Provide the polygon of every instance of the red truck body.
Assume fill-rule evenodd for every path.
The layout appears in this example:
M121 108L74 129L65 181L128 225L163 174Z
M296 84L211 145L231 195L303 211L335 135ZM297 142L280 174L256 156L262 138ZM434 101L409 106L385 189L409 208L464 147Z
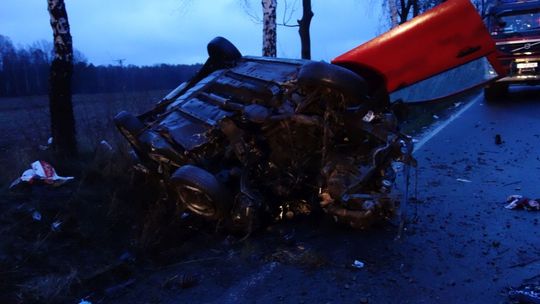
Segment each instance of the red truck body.
M486 56L498 74L504 74L505 70L498 61L495 43L491 37L480 16L469 0L454 0L446 2L370 41L334 59L332 63L346 67L352 70L361 71L367 69L376 71L385 79L387 92L392 92L453 68Z

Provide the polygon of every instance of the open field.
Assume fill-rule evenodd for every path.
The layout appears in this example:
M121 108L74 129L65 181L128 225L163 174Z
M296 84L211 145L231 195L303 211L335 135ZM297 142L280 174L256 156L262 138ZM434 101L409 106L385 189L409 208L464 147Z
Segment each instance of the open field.
M35 161L36 157L45 154L39 149L39 145L46 145L50 134L50 126L47 96L30 96L32 97L9 98L0 99L0 128L1 132L0 143L0 164L4 167L0 175L0 184L4 186L27 167L31 162ZM117 149L124 144L112 122L114 115L122 110L138 113L148 109L168 92L162 91L154 91L150 92L74 95L73 101L79 147L84 152L92 152L101 140L105 140Z

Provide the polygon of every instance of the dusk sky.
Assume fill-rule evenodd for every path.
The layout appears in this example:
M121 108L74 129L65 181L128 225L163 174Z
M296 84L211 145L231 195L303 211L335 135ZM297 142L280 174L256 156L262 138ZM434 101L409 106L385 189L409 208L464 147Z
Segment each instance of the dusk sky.
M216 36L222 36L232 41L244 55L260 55L262 24L254 22L247 13L242 0L161 0L157 1L139 0L65 0L75 47L83 53L89 61L95 64L115 64L115 59L126 59L125 64L148 65L159 63L168 63L172 64L205 62L206 58L206 43ZM337 1L313 0L314 17L311 25L312 41L312 57L316 60L329 60L376 36L381 27L381 7L372 4L375 0L343 0ZM3 4L0 13L0 35L9 36L16 46L25 46L37 40L52 40L52 33L49 23L46 0L2 0ZM300 56L300 48L297 28L278 27L278 57L296 58ZM294 6L295 10L290 23L295 23L301 16L301 0L288 0L288 7ZM253 14L261 15L260 0L248 0L252 9L246 9ZM278 0L278 22L282 21L284 1Z

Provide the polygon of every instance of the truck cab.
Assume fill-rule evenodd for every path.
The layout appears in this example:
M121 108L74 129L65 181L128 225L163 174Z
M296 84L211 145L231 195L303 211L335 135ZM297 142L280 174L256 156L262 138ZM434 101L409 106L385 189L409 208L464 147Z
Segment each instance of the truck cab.
M494 100L502 97L507 94L509 85L513 84L524 85L536 85L540 84L540 1L536 0L500 0L492 3L488 9L486 19L487 25L491 35L495 41L499 54L498 56L501 63L507 70L507 76L493 83L485 88L485 96L487 100ZM491 69L488 73L494 73Z

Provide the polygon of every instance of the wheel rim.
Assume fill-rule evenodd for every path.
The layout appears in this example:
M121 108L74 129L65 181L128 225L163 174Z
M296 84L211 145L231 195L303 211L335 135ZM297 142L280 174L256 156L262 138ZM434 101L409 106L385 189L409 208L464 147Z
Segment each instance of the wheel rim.
M180 199L186 206L189 209L193 212L202 216L209 217L214 217L217 212L214 200L208 196L205 192L198 188L187 185L180 185L176 188Z

